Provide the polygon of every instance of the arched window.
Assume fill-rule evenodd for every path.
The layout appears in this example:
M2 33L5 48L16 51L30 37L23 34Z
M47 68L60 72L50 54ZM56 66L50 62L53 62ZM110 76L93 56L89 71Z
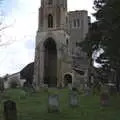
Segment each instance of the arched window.
M73 21L74 27L75 29L77 25L76 23L76 20Z
M53 17L50 13L48 16L48 28L52 28L53 26Z
M78 18L77 20L77 26L79 29L80 26L80 22Z
M68 39L66 39L66 43L68 46Z
M64 82L66 87L68 84L72 84L72 76L70 74L66 74L64 77Z

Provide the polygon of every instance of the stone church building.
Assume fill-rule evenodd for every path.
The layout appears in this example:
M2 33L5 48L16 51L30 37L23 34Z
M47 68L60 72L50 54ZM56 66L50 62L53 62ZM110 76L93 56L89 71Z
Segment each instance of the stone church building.
M47 85L49 87L64 87L68 84L70 83L74 85L80 86L87 82L88 77L88 61L85 53L81 51L81 50L78 46L80 42L84 40L87 33L88 33L89 21L88 12L84 10L76 11L72 11L68 12L67 9L67 0L41 0L41 6L39 9L39 20L38 29L36 37L35 59L34 74L34 81L33 83L36 88L39 88Z

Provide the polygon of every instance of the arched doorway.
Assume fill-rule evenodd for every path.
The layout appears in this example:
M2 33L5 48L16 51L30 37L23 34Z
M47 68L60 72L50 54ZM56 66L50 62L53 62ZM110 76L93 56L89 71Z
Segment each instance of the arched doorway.
M65 86L69 85L67 84L72 84L72 75L70 74L65 74L64 78Z
M55 41L51 38L49 38L45 41L44 46L45 50L44 59L44 84L48 84L48 87L55 87L57 84L57 52L56 45Z
M48 28L52 28L53 26L53 17L50 13L48 16Z

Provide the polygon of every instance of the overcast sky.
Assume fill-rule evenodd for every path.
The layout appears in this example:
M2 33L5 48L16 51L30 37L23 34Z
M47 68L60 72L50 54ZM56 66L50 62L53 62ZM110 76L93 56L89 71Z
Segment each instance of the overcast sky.
M11 74L19 71L26 65L34 60L34 55L35 41L35 37L37 29L38 21L38 9L40 6L40 0L4 0L4 1L0 8L1 14L5 16L3 18L2 16L3 23L3 27L7 25L9 27L4 30L5 31L0 32L0 45L2 45L4 46L0 46L0 75ZM93 5L93 0L68 0L68 10L88 10L90 17L94 10L92 9ZM3 45L6 43L7 41L8 45ZM94 21L94 18L91 19Z

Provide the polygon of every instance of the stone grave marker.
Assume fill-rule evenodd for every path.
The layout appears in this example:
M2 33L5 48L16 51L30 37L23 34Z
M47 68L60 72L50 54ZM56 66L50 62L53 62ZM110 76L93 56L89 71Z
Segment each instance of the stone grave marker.
M100 101L102 106L108 106L109 105L110 97L109 99L109 94L105 92L103 93L101 93L100 97Z
M68 89L71 90L72 90L72 84L68 84Z
M90 96L91 94L91 89L88 87L87 87L84 89L85 93L86 96Z
M101 90L102 89L100 96L100 101L102 106L108 106L110 101L109 94L109 90L108 86L102 86Z
M10 100L6 101L4 103L4 120L17 120L17 116L16 103L14 101Z
M70 106L75 107L79 105L79 96L77 92L75 91L71 91L69 95L69 102Z
M59 96L56 94L51 94L53 95L48 95L48 112L59 112L60 111L59 104Z

